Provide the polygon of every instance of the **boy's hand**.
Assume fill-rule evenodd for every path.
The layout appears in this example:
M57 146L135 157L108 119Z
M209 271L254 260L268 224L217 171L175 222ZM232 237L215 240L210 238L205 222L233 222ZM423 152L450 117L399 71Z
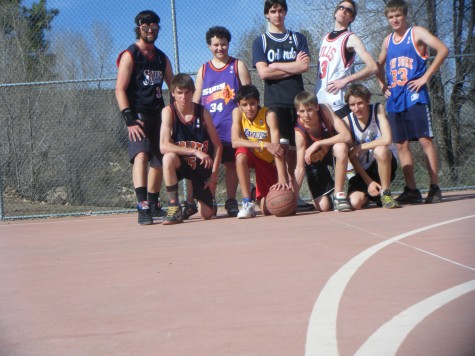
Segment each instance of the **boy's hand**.
M195 155L199 160L200 158L201 163L200 164L205 167L204 168L208 169L212 168L213 163L213 159L207 154L199 150L195 150Z
M292 188L290 184L285 182L278 182L270 187L269 190L292 190Z
M407 84L409 91L418 93L420 89L425 85L427 81L425 80L424 76L423 76L419 78L411 81Z
M368 185L368 189L367 190L370 195L374 197L379 195L380 194L381 186L380 184L374 181L373 181Z
M146 136L142 128L144 124L141 120L137 119L136 122L138 124L131 126L127 126L129 139L131 141L137 142L135 141L140 141Z
M284 150L281 145L277 143L273 143L269 142L270 143L266 143L266 148L273 156L278 158L282 158L284 153Z

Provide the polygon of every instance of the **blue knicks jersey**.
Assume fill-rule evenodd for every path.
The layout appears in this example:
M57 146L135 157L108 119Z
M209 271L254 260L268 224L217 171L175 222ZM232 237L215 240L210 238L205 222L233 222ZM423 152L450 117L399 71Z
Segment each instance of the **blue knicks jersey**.
M208 154L212 157L213 155L214 149L208 134L203 117L203 106L198 104L194 104L194 117L190 122L186 122L179 116L175 107L172 103L170 106L174 115L172 138L175 144L181 147L193 148ZM188 156L182 156L182 157L192 169L196 169L197 164L195 155L190 155Z
M233 109L237 107L235 96L240 86L238 70L238 60L231 57L227 64L223 67L218 69L210 61L203 65L202 70L202 75L203 81L201 97L201 103L210 113L219 136L222 141L230 143L231 139L232 113Z
M402 39L397 43L394 39L394 33L388 37L386 64L386 73L388 84L391 94L387 101L387 112L401 112L417 103L426 104L431 104L426 86L422 87L418 92L411 92L407 87L408 82L419 78L425 73L426 69L427 52L420 53L415 43L414 36L413 27L409 27Z

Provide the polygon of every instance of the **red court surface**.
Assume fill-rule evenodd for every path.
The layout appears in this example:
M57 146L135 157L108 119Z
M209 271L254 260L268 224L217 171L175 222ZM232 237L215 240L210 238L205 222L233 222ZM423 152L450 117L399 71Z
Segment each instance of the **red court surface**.
M247 220L220 217L211 221L202 221L196 218L175 226L137 226L135 214L112 216L6 222L0 224L0 355L352 355L475 355L475 191L446 193L444 204L408 206L394 210L375 208L346 213L307 213L285 218L263 217Z

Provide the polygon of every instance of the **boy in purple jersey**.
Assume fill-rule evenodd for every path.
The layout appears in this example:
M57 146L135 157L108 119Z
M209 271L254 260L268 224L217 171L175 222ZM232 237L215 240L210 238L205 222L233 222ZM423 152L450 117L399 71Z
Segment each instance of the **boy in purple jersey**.
M223 145L223 153L221 162L225 167L225 180L227 196L225 207L229 216L236 217L239 211L237 202L235 198L238 184L235 162L235 151L232 146L231 140L232 110L237 107L235 96L241 85L247 85L252 82L247 68L243 62L230 56L228 52L232 34L225 28L220 26L210 27L206 34L206 41L213 57L199 68L195 81L196 89L193 98L194 103L200 103L210 112L215 126ZM187 202L185 206L185 211L190 209L195 202Z
M385 14L394 32L386 37L383 43L382 48L378 61L380 68L378 79L381 89L387 99L387 110L394 141L396 145L406 184L403 192L396 200L401 203L422 203L422 196L416 185L414 174L414 166L412 153L410 147L410 141L418 140L425 154L430 180L430 190L425 200L426 204L440 202L442 198L441 191L438 185L438 160L436 148L433 142L433 136L430 112L430 103L426 84L433 73L439 69L448 54L448 49L440 40L423 27L417 26L408 26L406 17L408 8L404 0L390 0L386 6ZM426 69L427 46L435 49L437 53L431 65ZM384 80L385 67L388 84Z
M173 76L171 64L167 56L154 45L158 36L160 19L155 12L148 10L139 13L135 19L135 30L137 41L119 54L117 61L118 71L115 92L116 98L126 124L128 132L128 151L130 161L133 165L133 182L137 198L138 223L142 225L152 224L154 218L161 218L165 213L158 202L162 179L161 157L158 140L161 121L161 112L164 105L162 94L162 85L164 80L169 87Z

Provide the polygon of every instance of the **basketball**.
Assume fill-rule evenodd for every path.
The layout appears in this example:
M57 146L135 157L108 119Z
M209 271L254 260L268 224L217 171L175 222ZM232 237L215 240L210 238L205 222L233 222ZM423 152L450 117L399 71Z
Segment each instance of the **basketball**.
M311 155L311 162L316 162L320 161L325 157L329 150L329 148L328 146L324 146Z
M278 217L288 216L292 214L296 211L297 205L297 201L295 195L293 191L289 189L283 190L270 190L266 198L266 206L268 211L272 214Z

